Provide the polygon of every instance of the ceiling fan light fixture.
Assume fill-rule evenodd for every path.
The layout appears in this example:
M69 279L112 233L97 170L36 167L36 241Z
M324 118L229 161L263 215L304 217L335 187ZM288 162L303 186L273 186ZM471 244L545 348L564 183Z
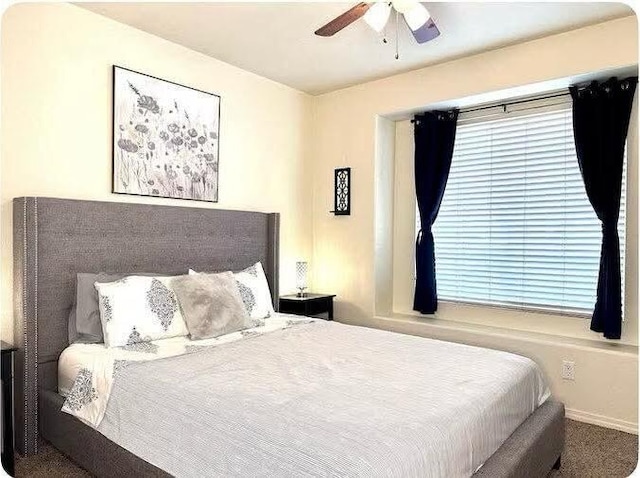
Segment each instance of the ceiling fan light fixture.
M403 13L405 19L412 31L416 31L426 24L430 17L428 10L420 3L415 3L412 7Z
M393 8L399 13L404 14L412 9L418 2L418 0L393 0L391 3L393 4Z
M391 5L387 2L382 1L380 2L375 2L369 9L363 17L366 23L373 29L378 32L381 32L384 28L389 18L391 10Z

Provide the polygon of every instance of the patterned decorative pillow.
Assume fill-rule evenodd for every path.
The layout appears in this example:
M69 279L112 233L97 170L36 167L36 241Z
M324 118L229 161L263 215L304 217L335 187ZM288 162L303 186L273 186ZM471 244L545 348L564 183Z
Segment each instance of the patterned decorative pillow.
M113 282L127 276L135 275L140 276L157 276L157 273L102 273L77 273L76 286L76 298L69 317L69 343L79 342L88 343L104 343L102 326L100 318L98 295L94 283L98 282L102 283Z
M113 282L105 283L96 282L95 287L98 293L100 315L103 331L105 344L109 347L123 346L165 338L189 335L175 292L170 287L171 277L155 277L129 276Z
M275 313L273 307L271 293L262 264L259 262L239 272L234 273L234 277L238 282L238 287L249 316L254 319L261 319L269 317Z
M239 272L234 272L234 278L236 279L239 291L248 314L251 319L262 319L270 317L275 313L274 311L270 289L261 262L258 262L253 265ZM189 270L190 275L197 271Z

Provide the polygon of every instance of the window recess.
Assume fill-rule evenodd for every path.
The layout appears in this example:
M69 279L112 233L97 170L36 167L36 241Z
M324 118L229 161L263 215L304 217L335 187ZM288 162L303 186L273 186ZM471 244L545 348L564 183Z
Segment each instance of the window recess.
M576 156L573 134L571 102L568 94L556 93L544 97L464 110L460 114L451 169L441 207L433 229L436 247L436 277L439 300L510 307L571 315L589 315L594 307L601 245L601 226L586 195ZM619 224L622 276L624 280L625 223L626 215L626 161L625 157ZM415 230L419 230L418 216Z

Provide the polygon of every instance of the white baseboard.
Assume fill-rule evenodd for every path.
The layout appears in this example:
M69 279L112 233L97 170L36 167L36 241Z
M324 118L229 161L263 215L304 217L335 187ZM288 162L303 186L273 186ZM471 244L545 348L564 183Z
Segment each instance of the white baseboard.
M631 422L605 416L567 408L565 412L567 418L582 422L600 426L638 435L638 423Z

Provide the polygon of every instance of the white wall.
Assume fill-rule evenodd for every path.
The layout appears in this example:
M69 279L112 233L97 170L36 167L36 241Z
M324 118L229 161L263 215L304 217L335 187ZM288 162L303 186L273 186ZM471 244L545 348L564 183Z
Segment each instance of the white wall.
M386 141L377 137L381 124L378 117L397 118L400 114L454 101L606 70L618 70L636 65L638 58L636 17L628 17L468 57L325 94L315 99L312 172L313 182L313 288L338 294L335 315L347 322L391 329L510 350L536 359L544 369L555 395L566 403L573 416L627 430L637 430L637 295L630 301L623 344L607 343L589 331L586 322L568 324L546 318L538 329L513 330L523 322L516 312L497 311L502 323L483 323L487 315L474 321L470 310L439 314L437 318L399 315L380 306L389 300L378 296L388 294L380 285L391 283L396 307L398 294L412 295L411 288L378 276L380 270L399 269L395 260L389 268L385 254L390 244L404 239L395 221L413 222L413 204L399 218L396 211L393 230L385 230L388 219L378 215L381 175L390 174L383 157ZM331 209L333 168L352 166L352 215L348 218L335 218L327 212ZM562 358L576 361L576 382L567 382L559 379ZM399 174L412 174L407 164L391 170L403 193L411 194L412 185L399 182ZM636 220L627 241L637 246L637 224ZM630 211L637 213L637 191L630 195ZM401 242L405 255L413 255L412 244ZM637 278L637 251L626 258L633 263ZM631 132L632 141L637 141L637 134ZM394 157L386 153L388 162Z
M300 92L69 4L24 4L12 5L2 17L1 161L0 180L2 287L1 304L2 337L12 339L12 234L11 199L18 196L33 195L113 201L140 202L178 206L276 211L281 213L281 288L283 292L295 288L294 261L311 255L310 218L311 196L305 164L311 98ZM111 117L112 87L111 68L114 64L221 95L220 166L219 203L215 204L111 194Z

